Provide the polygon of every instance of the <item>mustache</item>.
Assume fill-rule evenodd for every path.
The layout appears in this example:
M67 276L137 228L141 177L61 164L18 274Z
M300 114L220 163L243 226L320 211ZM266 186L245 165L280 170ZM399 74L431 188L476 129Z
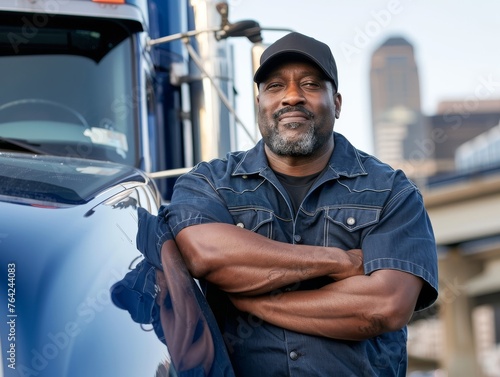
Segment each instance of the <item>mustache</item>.
M289 112L301 112L308 116L310 118L314 118L314 113L306 109L302 106L290 106L282 108L273 114L273 119L277 119L282 115Z

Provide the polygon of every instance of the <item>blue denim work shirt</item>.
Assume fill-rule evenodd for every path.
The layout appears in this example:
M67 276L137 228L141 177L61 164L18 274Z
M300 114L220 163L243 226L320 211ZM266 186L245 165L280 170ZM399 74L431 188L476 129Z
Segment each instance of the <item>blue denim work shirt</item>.
M192 171L178 179L169 208L168 222L175 237L181 229L193 225L218 222L233 224L245 228L274 240L294 244L317 245L347 249L362 248L364 257L364 270L367 275L379 269L394 269L404 271L422 278L425 282L417 303L417 310L426 308L436 300L438 285L436 248L433 231L418 188L400 170L395 170L371 156L354 148L342 134L334 133L335 147L327 168L309 190L295 215L287 193L267 163L262 140L253 148L245 152L229 153L226 158L198 164ZM275 327L235 308L220 291L208 285L207 297L217 317L237 376L251 377L308 376L360 377L369 376L405 376L407 367L407 327L363 341L348 341L308 335ZM325 283L319 279L284 289L315 289Z

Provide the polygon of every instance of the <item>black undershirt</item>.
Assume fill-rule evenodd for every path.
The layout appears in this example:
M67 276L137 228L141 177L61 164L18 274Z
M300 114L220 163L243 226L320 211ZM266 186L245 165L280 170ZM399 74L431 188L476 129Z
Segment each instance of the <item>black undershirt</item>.
M322 171L311 175L305 176L294 176L286 175L281 173L275 172L275 174L280 182L286 190L290 197L292 201L293 206L294 214L296 214L301 203L310 188L322 172Z

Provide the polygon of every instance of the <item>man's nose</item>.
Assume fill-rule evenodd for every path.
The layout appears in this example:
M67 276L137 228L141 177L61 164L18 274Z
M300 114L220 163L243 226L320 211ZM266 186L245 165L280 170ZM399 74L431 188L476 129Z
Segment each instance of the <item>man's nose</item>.
M286 88L282 101L284 105L289 105L294 106L298 104L302 104L306 102L306 99L302 90L301 89L299 84L295 83L290 83Z

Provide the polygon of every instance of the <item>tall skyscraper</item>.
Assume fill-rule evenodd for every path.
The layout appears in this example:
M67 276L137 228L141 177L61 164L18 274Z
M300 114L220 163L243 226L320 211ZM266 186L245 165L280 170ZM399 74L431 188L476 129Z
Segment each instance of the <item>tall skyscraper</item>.
M404 169L407 174L415 179L427 176L432 157L419 147L419 141L424 141L427 133L426 123L421 111L419 78L417 65L415 59L413 46L403 37L390 37L372 54L370 74L372 120L374 140L374 154L394 167Z

